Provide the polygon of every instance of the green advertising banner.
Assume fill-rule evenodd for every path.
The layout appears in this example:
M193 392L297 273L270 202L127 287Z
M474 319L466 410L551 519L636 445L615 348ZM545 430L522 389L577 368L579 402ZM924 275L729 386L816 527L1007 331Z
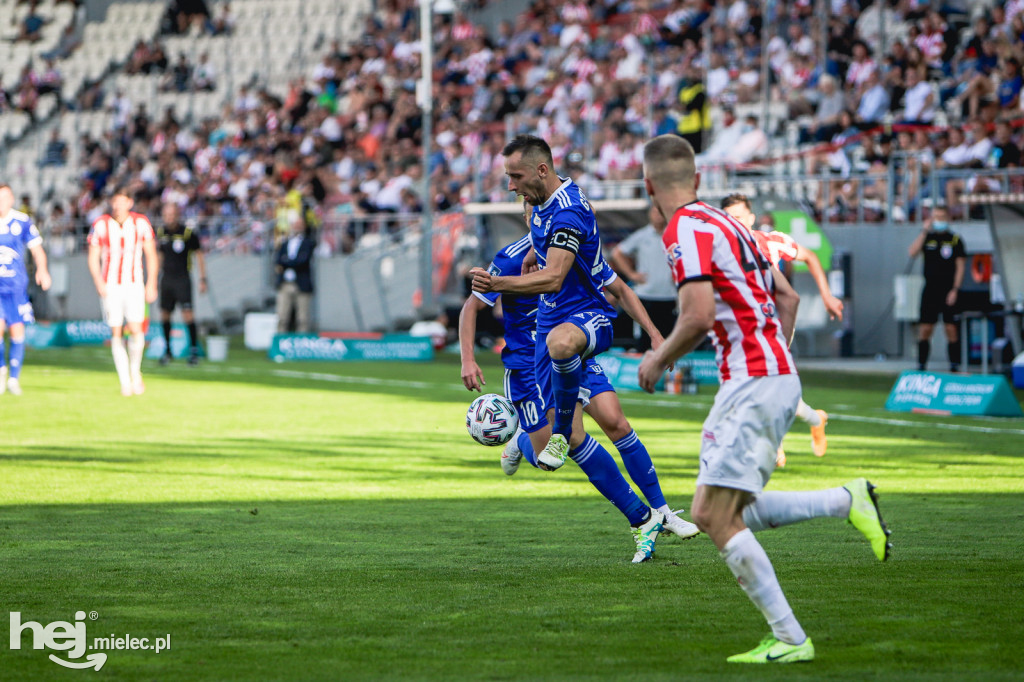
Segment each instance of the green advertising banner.
M828 238L811 216L801 211L771 211L775 224L775 230L788 234L800 245L816 253L825 271L830 269L833 250L832 246ZM806 270L806 265L801 262L793 262L795 270Z
M111 335L110 327L103 320L77 320L64 323L68 340L71 345L102 345L110 339Z
M313 334L276 334L267 355L276 362L297 361L350 361L373 360L429 361L433 359L433 346L430 337L414 337L407 335L386 335L378 339L352 339L324 337Z
M26 325L26 345L31 348L38 349L43 348L66 347L70 346L66 331L65 323L61 322L55 323L39 323Z
M643 357L641 354L612 351L597 356L597 361L616 390L641 391L638 381L638 369ZM675 365L677 372L687 366L696 384L718 384L718 370L713 352L695 352L682 357ZM665 380L663 377L656 386L657 391L665 390Z
M886 401L885 408L890 411L979 416L1024 417L1018 402L1005 377L998 375L972 375L907 371L901 374Z

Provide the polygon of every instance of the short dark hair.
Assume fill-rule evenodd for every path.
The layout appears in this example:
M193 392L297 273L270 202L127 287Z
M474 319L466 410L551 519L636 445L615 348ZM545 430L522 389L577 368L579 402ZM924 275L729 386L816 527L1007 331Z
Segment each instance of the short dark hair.
M729 195L722 199L720 208L724 210L731 206L741 203L745 205L748 210L752 210L751 202L746 195L739 193L735 193Z
M509 142L505 146L502 151L503 156L508 157L517 152L521 152L523 156L541 156L543 161L547 163L549 166L553 166L553 156L549 145L544 139L538 136L527 134L520 134L515 137Z
M134 193L130 186L126 184L122 184L114 187L110 195L111 199L115 196L120 195L126 197L134 202Z

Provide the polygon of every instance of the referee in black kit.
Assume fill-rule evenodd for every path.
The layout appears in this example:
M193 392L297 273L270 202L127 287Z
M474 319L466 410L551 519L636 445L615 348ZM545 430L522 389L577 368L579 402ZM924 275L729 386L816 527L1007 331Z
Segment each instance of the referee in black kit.
M957 323L958 297L966 266L966 255L964 243L960 236L950 230L948 209L944 206L935 206L931 217L909 248L911 259L924 252L924 276L925 282L921 300L918 335L918 370L925 371L930 353L930 340L940 313L944 323L951 371L958 371L961 353L961 344Z
M190 347L189 365L197 365L199 360L197 331L193 311L191 272L193 253L198 264L200 278L199 289L201 293L207 292L206 264L198 236L190 227L186 227L180 220L178 206L167 202L162 209L162 224L158 231L158 251L161 263L160 302L162 327L166 344L165 353L160 360L160 365L167 365L173 358L171 350L171 317L175 306L180 307L182 318L188 327Z

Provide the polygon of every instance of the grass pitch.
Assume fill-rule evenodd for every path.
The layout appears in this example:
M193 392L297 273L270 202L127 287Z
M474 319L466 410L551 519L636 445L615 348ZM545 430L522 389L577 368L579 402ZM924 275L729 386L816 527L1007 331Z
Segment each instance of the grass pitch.
M724 657L753 647L768 630L706 538L660 540L655 561L634 567L626 523L572 465L549 475L524 466L514 478L501 475L498 449L476 446L465 433L462 417L471 397L459 384L457 359L446 355L433 364L275 364L236 348L229 364L160 368L146 361L146 396L123 399L106 349L31 352L23 375L24 397L0 396L0 621L20 610L22 622L72 621L80 609L96 617L85 622L89 636L172 637L169 651L112 651L100 673L61 669L23 633L21 650L9 650L7 627L0 628L0 680L151 680L574 679L587 680L776 679L1010 680L1024 677L1024 424L1015 421L947 419L894 415L880 409L892 379L805 374L805 398L831 412L828 456L813 458L805 427L798 423L786 443L790 464L774 475L771 488L796 490L838 485L863 474L877 484L896 550L889 563L877 563L861 534L837 519L824 519L759 534L798 617L815 642L819 657L810 665L750 668L727 665ZM699 429L714 393L707 387L696 397L623 395L626 413L651 452L670 503L688 507L694 488ZM486 357L488 388L500 392L502 376L495 358Z

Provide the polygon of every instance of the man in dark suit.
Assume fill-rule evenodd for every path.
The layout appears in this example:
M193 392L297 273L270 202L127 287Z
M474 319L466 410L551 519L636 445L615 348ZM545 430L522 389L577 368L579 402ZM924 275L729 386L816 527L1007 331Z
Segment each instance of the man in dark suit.
M311 331L311 307L313 288L311 264L316 244L314 239L307 233L307 227L303 218L299 217L293 222L290 235L280 243L275 254L275 270L277 274L277 291L276 310L278 318L278 333L287 332L293 311L296 319L296 332L305 333Z

